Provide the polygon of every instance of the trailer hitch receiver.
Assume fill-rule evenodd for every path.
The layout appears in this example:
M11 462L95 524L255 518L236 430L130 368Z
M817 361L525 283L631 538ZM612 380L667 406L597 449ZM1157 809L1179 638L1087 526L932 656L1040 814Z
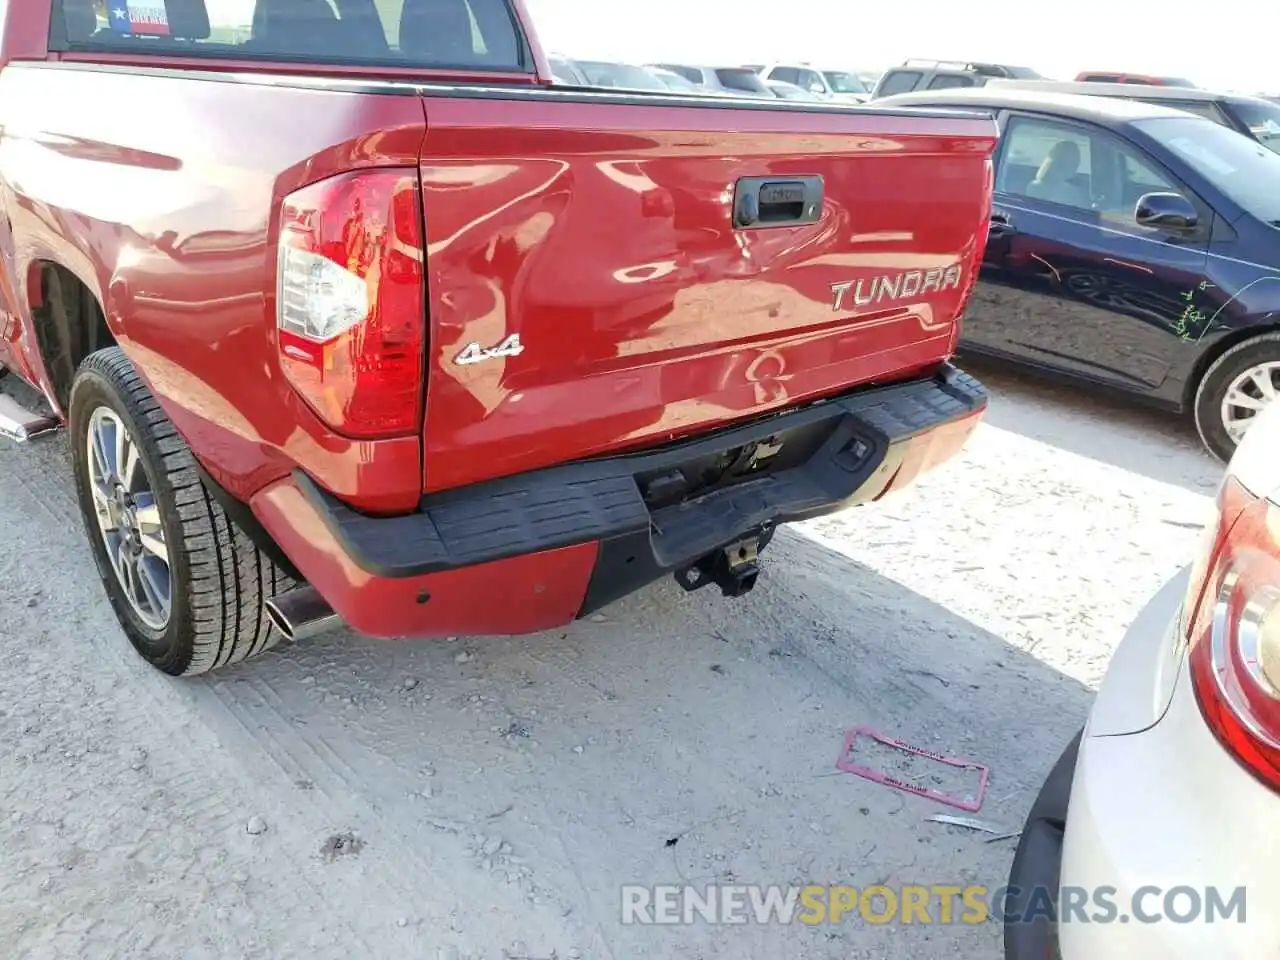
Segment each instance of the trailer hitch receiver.
M675 579L687 591L692 592L713 583L719 586L725 597L741 597L750 592L755 585L759 575L758 555L760 539L756 536L751 536L704 557L690 566L676 572Z

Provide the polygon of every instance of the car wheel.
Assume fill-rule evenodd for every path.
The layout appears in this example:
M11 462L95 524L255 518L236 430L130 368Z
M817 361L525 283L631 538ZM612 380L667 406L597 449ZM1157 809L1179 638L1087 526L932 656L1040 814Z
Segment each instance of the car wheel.
M172 675L195 675L260 654L275 644L280 636L267 614L264 603L293 584L233 523L200 481L192 453L123 353L114 347L91 354L80 367L72 387L68 418L76 485L83 520L102 582L121 626L137 652L158 669Z
M1218 458L1227 461L1259 412L1280 396L1280 333L1268 333L1249 340L1230 348L1210 366L1198 386L1194 407L1195 422L1204 444Z

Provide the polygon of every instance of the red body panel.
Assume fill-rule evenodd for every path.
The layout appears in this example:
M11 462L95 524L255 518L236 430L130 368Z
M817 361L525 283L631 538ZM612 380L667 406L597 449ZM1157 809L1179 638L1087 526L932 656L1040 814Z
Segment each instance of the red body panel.
M211 474L241 500L298 465L347 501L373 511L412 510L421 490L420 438L413 436L369 443L345 439L322 425L280 375L274 342L274 235L280 198L301 185L356 166L415 166L425 131L421 99L408 88L404 95L375 95L234 82L214 83L191 77L41 68L15 63L0 71L0 172L0 199L11 226L5 272L17 300L3 305L30 332L28 264L47 259L73 271L98 296L114 335L155 391L168 414ZM14 366L53 397L31 334L16 337ZM105 110L103 104L145 104L147 109Z
M934 366L952 352L957 318L981 251L989 207L992 128L981 119L928 121L889 114L845 114L429 97L423 176L431 330L425 438L426 490L441 490L573 459L658 443L871 382L885 382ZM732 224L733 187L742 176L822 175L826 205L820 222L807 226L735 231ZM937 271L961 263L964 281L948 289L858 307L850 295L836 311L832 286L912 271ZM514 332L522 336L523 355L468 365L453 362L469 342L492 347Z
M283 480L260 492L250 503L255 514L312 584L349 626L368 636L384 638L528 633L572 622L581 607L597 556L597 543L588 543L423 576L395 579L376 577L357 567L292 479Z

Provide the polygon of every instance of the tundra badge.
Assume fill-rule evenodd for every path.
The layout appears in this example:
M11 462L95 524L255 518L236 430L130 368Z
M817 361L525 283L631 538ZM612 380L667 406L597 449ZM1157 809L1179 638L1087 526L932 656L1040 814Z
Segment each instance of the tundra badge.
M933 291L939 292L960 288L963 271L962 264L955 263L942 268L911 271L894 275L882 275L871 278L832 284L833 310L838 313L850 307L860 307L887 300L891 302L910 298ZM848 302L848 295L852 292L852 303Z
M487 360L505 357L516 357L523 353L524 349L519 334L512 334L496 346L487 348L474 341L468 344L454 359L454 363L458 365L471 365Z

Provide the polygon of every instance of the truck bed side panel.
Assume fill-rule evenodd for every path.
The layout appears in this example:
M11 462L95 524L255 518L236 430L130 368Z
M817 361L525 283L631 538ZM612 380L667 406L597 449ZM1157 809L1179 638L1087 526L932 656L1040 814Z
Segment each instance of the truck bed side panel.
M867 384L902 378L938 364L954 347L957 319L986 233L994 127L984 118L895 115L886 111L793 111L525 97L434 95L427 91L428 134L422 162L431 327L425 443L425 490L438 490L562 462L662 442ZM742 177L822 176L825 204L819 223L741 231L731 223L735 184ZM472 344L490 350L517 333L524 352L465 364L456 361Z
M212 475L242 499L297 465L354 504L374 510L412 509L421 493L420 437L363 443L340 437L323 425L279 375L274 346L274 243L280 198L295 188L341 170L378 165L415 166L425 131L422 103L414 87L380 93L246 75L14 63L0 72L0 200L20 246L4 251L3 267L17 296L22 329L18 345L35 367L40 366L27 300L28 267L41 259L62 265L79 277L100 300L115 336Z

